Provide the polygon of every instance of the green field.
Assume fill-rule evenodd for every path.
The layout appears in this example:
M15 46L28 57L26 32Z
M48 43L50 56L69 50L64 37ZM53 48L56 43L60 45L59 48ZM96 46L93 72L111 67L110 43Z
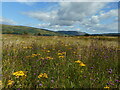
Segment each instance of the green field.
M5 88L119 88L119 83L120 83L119 79L118 70L118 55L117 53L119 49L118 48L118 37L114 37L96 36L76 36L72 37L52 36L40 36L18 35L10 35L4 34L2 38L3 38L2 53L3 53L2 62L2 67L3 65L2 71L3 75L2 80L2 87Z

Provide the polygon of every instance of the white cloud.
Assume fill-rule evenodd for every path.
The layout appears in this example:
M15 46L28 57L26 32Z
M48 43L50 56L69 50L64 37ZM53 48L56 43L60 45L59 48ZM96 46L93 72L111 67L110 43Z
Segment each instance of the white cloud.
M116 22L118 15L118 11L117 9L113 9L107 12L106 12L100 9L106 8L104 7L109 3L103 2L85 2L61 2L59 3L60 7L58 10L47 12L40 12L42 11L34 12L28 12L24 13L24 14L36 19L40 21L40 22L44 22L45 24L40 24L40 26L55 29L60 30L64 29L65 31L65 27L63 26L67 26L69 30L74 29L69 27L76 25L74 24L79 24L79 27L82 27L88 30L90 30L94 32L96 31L97 33L97 30L103 32L104 30L107 31L116 31L118 30L117 26L117 22ZM105 20L105 22L109 22L108 19L111 20L111 23L107 23L105 24L100 22L103 20ZM111 19L113 17L116 19ZM49 25L47 24L46 23L49 23Z
M0 17L0 24L6 24L13 25L18 24L14 21L6 18Z
M116 9L112 10L108 11L110 12L105 13L101 13L99 17L101 19L106 19L112 17L118 17L118 10Z
M89 15L89 17L97 13L100 9L104 7L106 3L102 3L90 2L87 3L83 2L60 2L60 9L58 11L44 12L29 12L23 13L29 16L39 20L41 21L48 22L53 25L69 26L73 25L75 22L84 20L84 18L88 17Z

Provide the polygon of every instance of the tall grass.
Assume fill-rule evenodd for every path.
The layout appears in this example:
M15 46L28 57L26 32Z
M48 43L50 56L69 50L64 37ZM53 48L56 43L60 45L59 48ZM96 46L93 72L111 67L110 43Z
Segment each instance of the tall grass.
M107 86L111 88L117 88L119 87L118 72L118 54L117 56L118 47L117 38L109 37L109 41L107 36L103 38L105 39L100 39L104 37L53 37L47 37L21 36L17 36L13 35L9 36L4 34L3 39L3 56L2 60L3 68L3 88L103 88ZM23 72L27 75L18 77L14 76L13 73L18 71L25 71ZM38 78L38 76L42 73L46 73L48 77L49 78L43 78L45 77ZM85 66L80 66L80 64L74 62L78 60L79 60L85 64ZM9 85L8 83L9 79L10 80L14 81Z

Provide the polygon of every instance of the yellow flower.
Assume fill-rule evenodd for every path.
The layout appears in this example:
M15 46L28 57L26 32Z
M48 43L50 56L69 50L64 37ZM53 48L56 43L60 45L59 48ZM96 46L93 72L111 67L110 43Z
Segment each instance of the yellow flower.
M6 85L11 85L15 82L12 80L8 80L8 84Z
M58 55L65 55L67 53L65 52L61 52L63 53L58 53Z
M28 47L30 49L33 47L30 47L32 46Z
M111 88L109 86L105 86L104 88Z
M48 75L46 73L42 73L38 76L38 78L45 77L43 78L48 78Z
M80 65L81 61L80 60L76 60L78 61L75 61L75 63L79 63Z
M76 54L76 52L72 52L75 54Z
M15 72L12 74L18 77L21 76L26 76L25 72L23 71L16 71L18 72Z
M45 51L48 52L50 52L50 50Z
M59 56L59 58L64 58L64 56Z
M62 55L62 53L58 53L58 55Z
M43 77L48 78L47 74L45 73L44 72Z
M80 66L86 66L82 61L78 60L74 62L80 64Z
M0 81L0 85L2 85L2 81Z
M80 66L87 66L83 63L80 63Z
M45 57L50 60L50 59L54 59L51 57Z
M41 78L43 76L42 72L38 77L39 78Z

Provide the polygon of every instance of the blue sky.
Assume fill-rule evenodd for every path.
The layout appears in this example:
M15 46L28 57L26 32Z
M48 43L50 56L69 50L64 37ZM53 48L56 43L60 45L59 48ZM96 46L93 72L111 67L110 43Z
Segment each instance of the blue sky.
M0 22L4 24L20 25L34 27L42 28L51 30L56 31L64 30L66 31L70 30L71 31L80 31L90 33L114 33L118 32L118 3L116 2L101 2L103 3L97 2L85 2L87 3L79 2L74 3L72 2L3 2L2 5L2 13Z

